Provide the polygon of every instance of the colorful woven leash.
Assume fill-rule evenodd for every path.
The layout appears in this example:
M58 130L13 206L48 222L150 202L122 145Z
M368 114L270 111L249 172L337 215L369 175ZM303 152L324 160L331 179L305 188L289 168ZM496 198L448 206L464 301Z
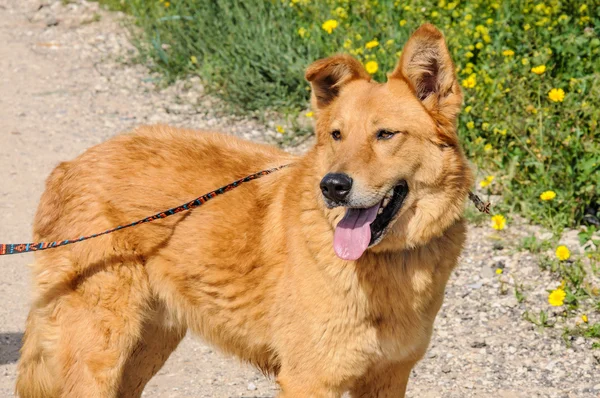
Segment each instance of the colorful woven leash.
M120 226L95 234L80 237L75 239L50 242L30 243L8 244L0 244L0 255L16 254L43 250L68 245L111 233L120 230L159 219L163 219L169 216L198 207L217 196L229 191L237 187L246 182L260 178L286 167L292 164L287 164L273 168L257 172L235 181L231 183L201 196L191 201L181 205L153 215L126 225Z
M7 244L0 244L0 255L18 254L22 253L38 251L63 246L79 242L145 223L159 219L163 219L169 216L198 207L215 197L231 190L246 182L257 179L289 166L292 164L286 164L277 167L260 171L247 176L215 190L205 194L191 201L181 205L128 224L120 226L98 233L69 240L56 241L52 242L29 243ZM469 197L479 211L489 214L489 203L485 203L476 195L469 191Z

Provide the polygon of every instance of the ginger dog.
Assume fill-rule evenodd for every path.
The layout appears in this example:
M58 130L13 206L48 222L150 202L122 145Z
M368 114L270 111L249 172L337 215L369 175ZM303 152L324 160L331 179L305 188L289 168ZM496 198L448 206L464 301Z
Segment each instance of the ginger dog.
M312 103L316 116L317 144L301 158L276 149L223 135L158 126L143 127L92 148L73 161L60 164L50 175L35 218L34 240L49 241L90 234L139 219L188 200L258 170L293 162L293 166L242 186L194 210L67 247L37 253L33 269L35 294L26 327L16 389L20 397L139 397L146 383L158 371L189 329L213 345L275 376L281 388L280 397L338 397L348 390L353 397L403 397L411 369L425 353L449 275L456 264L466 235L462 211L473 177L459 144L455 126L463 98L443 36L433 25L424 25L409 38L398 64L384 85L373 81L357 60L343 54L316 61L305 74L312 87Z

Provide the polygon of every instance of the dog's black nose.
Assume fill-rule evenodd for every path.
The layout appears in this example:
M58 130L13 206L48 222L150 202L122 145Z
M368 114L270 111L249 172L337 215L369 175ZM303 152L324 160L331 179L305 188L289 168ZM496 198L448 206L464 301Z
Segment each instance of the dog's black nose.
M347 197L351 190L353 181L352 178L345 174L341 173L329 173L321 180L320 187L322 192L325 197L333 201L338 202L343 201Z

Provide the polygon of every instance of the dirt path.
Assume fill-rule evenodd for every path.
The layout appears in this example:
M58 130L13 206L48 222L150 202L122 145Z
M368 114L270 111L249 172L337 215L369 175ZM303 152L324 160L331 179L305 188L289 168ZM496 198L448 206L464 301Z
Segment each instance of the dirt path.
M227 118L212 111L198 113L195 109L212 109L215 102L202 94L199 83L180 84L162 91L155 90L153 79L143 67L121 63L133 51L117 15L99 10L96 4L79 1L64 6L61 1L0 0L0 240L8 242L27 241L30 237L31 221L47 174L59 161L73 158L85 149L135 125L159 122L203 128L218 128L255 140L272 141L274 133L250 121ZM552 331L539 332L521 317L526 304L531 310L544 305L546 289L557 284L540 272L532 257L494 244L487 228L473 227L469 236L469 244L457 272L451 279L429 352L415 371L409 389L410 397L590 397L600 395L598 360L585 342L576 340L569 349ZM188 336L143 393L149 397L270 397L276 394L276 386L252 369L220 355L199 341ZM29 272L27 266L32 260L31 254L0 258L0 397L12 396L20 343L29 302ZM509 275L519 276L528 298L519 304L513 294L498 295L502 279L493 272L500 264L510 285ZM499 241L516 239L516 235L507 234ZM517 234L527 234L528 228L523 226Z

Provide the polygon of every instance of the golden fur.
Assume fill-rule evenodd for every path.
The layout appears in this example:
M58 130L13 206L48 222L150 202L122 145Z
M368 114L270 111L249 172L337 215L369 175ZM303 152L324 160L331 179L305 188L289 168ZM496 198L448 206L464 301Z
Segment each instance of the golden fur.
M373 83L359 62L342 54L313 63L305 75L312 85L318 143L303 157L294 157L277 149L223 135L158 126L143 127L92 148L73 161L61 163L50 175L35 219L34 240L47 241L87 235L136 220L181 203L255 171L294 161L294 166L242 186L194 210L75 245L36 253L33 304L27 322L16 390L21 397L137 397L178 344L188 329L223 350L277 377L282 397L338 397L348 389L354 397L403 397L410 371L426 350L448 278L462 249L466 231L461 211L473 178L457 140L455 125L462 97L442 34L431 25L424 25L409 39L397 68L385 84ZM356 262L338 259L332 248L333 231L345 209L325 207L318 181L330 171L350 174L364 194L380 197L401 178L407 180L410 191L392 227L382 242L370 249ZM403 132L384 142L373 139L379 127ZM339 128L343 139L333 142L329 132Z

